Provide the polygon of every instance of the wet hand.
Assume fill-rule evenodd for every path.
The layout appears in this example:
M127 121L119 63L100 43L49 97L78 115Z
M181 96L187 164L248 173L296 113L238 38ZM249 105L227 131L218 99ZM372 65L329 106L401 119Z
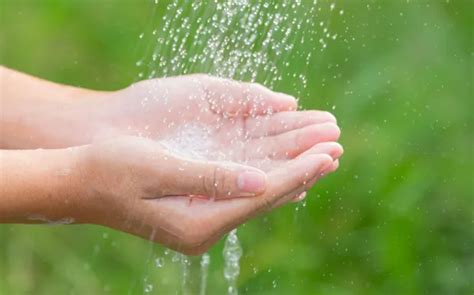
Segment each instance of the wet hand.
M141 81L121 90L104 94L98 107L100 111L100 118L96 120L96 138L112 137L116 135L138 135L158 139L164 137L173 132L176 127L185 124L194 123L212 126L219 125L223 118L233 118L240 124L244 118L285 111L294 111L298 107L295 98L286 94L274 92L258 84L241 82L209 76L202 74L189 75ZM229 125L224 127L234 127Z
M331 143L321 143L299 155L282 163L275 169L268 169L266 174L255 168L227 162L200 161L179 156L164 148L159 142L137 137L124 137L105 142L80 147L78 166L82 191L81 196L83 206L80 216L74 216L78 222L100 224L137 235L163 244L176 250L190 254L197 254L206 250L225 233L252 217L272 209L295 198L311 186L321 175L334 170L334 161L343 153L339 145ZM211 198L202 198L197 195L214 196ZM250 199L241 196L256 196Z

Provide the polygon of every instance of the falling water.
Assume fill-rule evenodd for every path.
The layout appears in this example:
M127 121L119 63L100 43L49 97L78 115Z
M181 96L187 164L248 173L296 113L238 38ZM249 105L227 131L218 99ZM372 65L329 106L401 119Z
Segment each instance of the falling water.
M239 241L237 235L237 230L235 229L228 234L225 244L223 252L224 260L224 276L228 284L228 295L234 295L238 294L237 283L237 279L239 275L240 271L240 259L243 252Z
M210 256L208 253L204 253L201 257L201 263L200 261L201 271L201 276L200 291L200 295L205 295L206 293L207 282L208 272L210 261Z
M173 262L180 264L181 268L181 286L182 294L189 295L206 294L207 281L209 264L210 264L210 256L207 252L200 256L202 257L193 257L189 256L179 253L175 252L172 259Z
M150 24L139 36L139 41L144 53L136 64L138 71L138 80L198 73L205 73L220 77L245 81L258 82L272 89L278 88L278 82L284 79L294 88L293 94L303 98L309 82L305 74L315 64L330 42L337 38L337 34L331 33L329 15L343 15L344 11L338 9L337 4L315 0L309 1L295 0L273 1L232 0L218 1L205 1L171 0L158 10L161 1L153 0ZM206 140L208 131L206 126L173 126L174 134L162 140L163 144L171 150L196 158L235 161L231 155L223 153L215 148L212 142ZM224 276L228 283L228 294L237 294L237 280L240 270L239 263L242 251L235 229L228 234L224 249ZM183 294L187 292L192 261L189 257L182 255L175 259L182 264ZM201 257L200 266L201 273L200 294L205 294L208 268L211 256L206 254ZM302 67L290 67L290 62L300 64ZM295 50L295 44L308 44L299 48ZM146 108L146 99L141 103ZM296 68L298 73L290 71ZM247 159L240 159L244 164Z
M248 81L257 81L271 88L285 76L292 77L298 80L298 88L306 88L307 84L304 68L297 73L292 73L289 68L289 59L301 62L306 69L313 61L318 52L324 51L330 41L337 38L337 34L332 34L329 29L329 20L322 18L317 22L318 17L324 12L336 10L335 4L319 4L317 0L307 1L298 0L286 1L252 1L248 0L202 1L173 0L164 9L164 15L157 18L156 22L139 39L149 41L144 46L145 53L137 63L139 79L172 76L200 72L222 77ZM294 44L311 44L306 51L294 50Z

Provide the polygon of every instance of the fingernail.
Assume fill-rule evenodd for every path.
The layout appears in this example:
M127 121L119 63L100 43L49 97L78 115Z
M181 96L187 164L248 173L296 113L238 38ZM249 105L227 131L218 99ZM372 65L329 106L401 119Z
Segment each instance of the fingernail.
M253 196L264 191L266 187L266 178L265 174L259 172L251 171L246 171L239 174L237 182L238 189L247 196Z

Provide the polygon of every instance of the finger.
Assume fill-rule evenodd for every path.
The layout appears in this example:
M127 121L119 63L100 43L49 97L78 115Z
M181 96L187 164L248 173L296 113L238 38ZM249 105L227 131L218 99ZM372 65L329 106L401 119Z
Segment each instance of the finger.
M310 181L322 173L328 166L332 165L332 159L329 155L320 154L314 155L312 154L289 161L289 163L283 167L268 174L268 183L266 193L258 198L252 199L253 203L252 206L263 211L270 209L279 199L283 198L300 187L304 188L308 181Z
M323 123L325 124L310 125L300 129L294 130L277 135L250 140L246 149L246 158L263 158L267 157L272 158L293 158L318 143L337 140L340 135L340 130L338 126L333 123Z
M298 111L282 112L267 116L260 116L248 118L246 122L246 129L249 136L254 137L268 136L275 135L292 130L301 128L312 124L331 123L337 123L336 118L331 113L323 111L313 111Z
M165 178L168 180L165 182L169 184L162 193L163 196L187 195L190 196L206 196L213 199L218 199L236 197L250 197L260 195L266 191L267 178L266 174L262 171L256 168L229 162L218 162L191 160L177 157L173 164L171 161L168 166L173 168L167 170Z
M324 143L319 143L308 149L299 155L299 157L310 154L327 154L331 156L333 160L337 159L341 157L343 153L343 147L339 143L335 142L322 142ZM279 166L284 164L288 160L284 159L278 160L267 158L255 158L248 160L245 164L259 169L266 172L276 169Z
M298 202L302 200L306 197L307 193L307 190L313 186L324 174L325 173L320 173L320 174L316 176L307 183L307 184L296 189L292 192L280 199L272 206L272 210L280 207L290 202Z
M284 197L284 198L279 199L271 208L271 210L277 209L290 202L299 202L303 200L307 195L305 188L298 188L298 189Z
M229 117L255 115L259 115L283 111L297 110L297 103L295 98L287 94L275 92L261 85L254 83L247 83L208 76L204 76L204 85L208 100L211 106L211 110L215 112Z
M240 224L253 217L272 208L273 204L290 192L303 185L307 181L313 178L332 164L332 160L331 156L319 154L320 155L310 155L289 161L284 167L271 172L268 177L267 189L263 195L255 198L243 198L219 201L221 219L215 221L221 223L212 231L215 233L210 235L217 237L222 233L236 227Z
M302 157L311 154L327 154L331 156L334 161L332 165L322 172L322 176L329 174L337 170L339 166L339 162L338 158L342 155L343 149L341 145L336 142L324 142L316 145L305 152L299 155L298 157ZM266 159L268 160L254 160L247 163L253 167L256 167L262 170L267 172L275 169L279 166L284 164L284 161L276 161ZM296 198L300 195L303 190L299 189L290 193L290 197L286 199L280 201L275 207L279 207L280 205L288 202L288 200ZM314 185L315 181L309 181L307 187L309 188Z
M315 154L322 153L330 155L333 159L333 160L337 159L341 157L343 153L343 148L339 143L335 142L323 142L317 144L303 152L300 156L303 156L309 154Z
M339 167L339 160L335 160L333 163L333 164L328 171L322 173L325 175L335 172Z
M307 184L296 189L292 192L288 194L284 197L280 199L272 206L272 210L280 207L288 203L289 202L295 202L295 199L299 199L296 201L300 201L306 197L306 193L308 189L315 185L315 184L319 179L323 177L324 173L325 172L321 172L312 179L311 180L307 182ZM329 169L328 167L326 170Z
M289 202L289 201L294 202L299 202L305 199L307 195L305 190L301 193L302 189L298 189L291 193L286 197L281 199L277 202L273 208L276 208L281 206ZM309 188L315 184L318 180L327 175L337 170L339 163L337 159L329 168L314 179L309 182L308 184L308 188Z
M317 180L321 179L322 177L327 175L336 171L339 166L339 161L337 160L333 162L333 164L316 179L309 182L309 187L315 184ZM291 202L299 202L305 199L307 195L306 192L300 193L297 191L291 194L290 193L290 198ZM286 204L285 200L281 200L280 204L277 204L276 207L279 207L281 203L281 205Z
M339 162L340 161L336 160L335 161L318 175L307 183L304 187L301 187L288 194L288 195L283 198L282 198L276 202L272 208L272 209L277 208L291 201L292 202L298 202L304 199L305 195L303 198L302 194L316 184L317 181L323 177L327 175L336 171L339 166Z

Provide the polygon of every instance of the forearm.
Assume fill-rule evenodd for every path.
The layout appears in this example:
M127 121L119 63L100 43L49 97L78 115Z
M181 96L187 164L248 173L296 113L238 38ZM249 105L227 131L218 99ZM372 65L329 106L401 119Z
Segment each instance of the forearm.
M87 128L100 119L101 103L105 93L57 84L43 80L0 66L0 148L16 149L65 147L84 143L89 141L93 127Z
M79 191L77 162L79 148L59 150L30 150L14 151L0 150L0 223L35 223L52 222L61 220L73 222L77 220L83 206L80 201L81 195Z

